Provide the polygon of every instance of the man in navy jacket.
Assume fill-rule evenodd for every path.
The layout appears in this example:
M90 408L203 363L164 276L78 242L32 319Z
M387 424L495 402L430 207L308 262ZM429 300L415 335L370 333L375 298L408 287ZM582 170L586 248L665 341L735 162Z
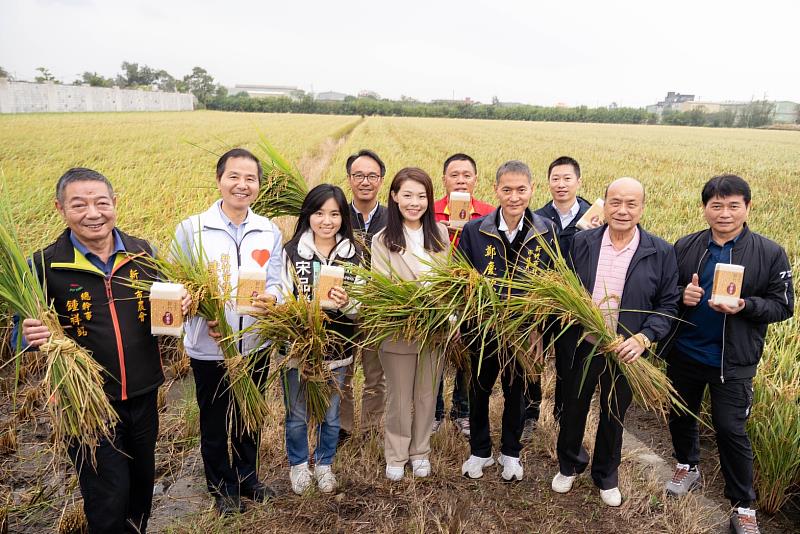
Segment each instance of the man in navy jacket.
M569 261L595 303L603 309L607 324L624 339L614 349L619 365L589 339L581 340L582 329L574 326L565 336L576 347L563 377L564 401L557 447L559 470L552 482L552 489L560 494L570 491L575 477L586 469L589 459L582 442L589 408L596 385L600 384L600 419L597 431L591 470L592 479L600 489L601 500L609 506L619 506L622 498L618 488L618 471L621 455L624 416L632 400L632 391L619 366L630 364L643 355L653 342L663 339L669 332L678 307L677 266L673 246L646 231L638 225L644 208L645 195L643 185L631 178L620 178L609 185L606 191L604 212L607 225L575 234Z

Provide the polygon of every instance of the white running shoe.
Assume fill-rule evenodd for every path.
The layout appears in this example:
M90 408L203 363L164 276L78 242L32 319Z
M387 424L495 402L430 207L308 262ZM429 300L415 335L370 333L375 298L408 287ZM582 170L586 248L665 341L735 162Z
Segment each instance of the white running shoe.
M556 474L551 483L552 490L558 493L568 493L572 488L575 479L577 475L569 476L564 475L559 472Z
M314 469L314 475L320 492L325 493L332 493L338 486L337 480L331 469L331 465L316 465Z
M422 478L430 476L431 472L431 465L429 460L425 459L418 459L412 461L411 466L412 466L413 476L418 478Z
M404 466L391 466L387 465L386 467L385 474L386 478L392 481L399 481L403 479L404 475Z
M523 468L518 458L507 456L500 454L497 460L498 464L504 467L500 477L506 482L519 481L523 480Z
M603 502L607 505L611 507L616 507L620 506L622 501L622 497L618 487L617 487L606 490L600 490L600 496Z
M462 475L472 479L480 479L483 475L483 468L494 464L494 460L492 457L484 458L472 455L462 464Z
M310 486L312 482L312 475L307 462L297 465L291 466L289 475L293 492L299 495L303 494Z

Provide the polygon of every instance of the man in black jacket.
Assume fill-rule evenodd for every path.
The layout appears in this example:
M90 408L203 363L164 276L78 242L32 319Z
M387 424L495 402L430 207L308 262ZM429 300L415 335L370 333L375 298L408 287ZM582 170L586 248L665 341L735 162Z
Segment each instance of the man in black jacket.
M563 255L567 257L575 234L579 229L576 224L591 206L588 202L577 194L581 185L581 172L579 163L574 158L567 156L560 156L549 165L547 174L549 187L552 199L534 213L552 221L558 235L559 246ZM526 385L524 400L524 414L525 420L522 437L523 442L531 439L539 417L542 394L540 379L534 382L529 380ZM560 363L566 358L558 355L565 352L559 338L555 343L555 354L556 381L553 414L558 421L562 408L561 389L561 377L563 373ZM550 344L549 336L545 336L545 347ZM601 226L598 221L593 227Z
M382 184L386 171L385 164L374 151L363 149L347 157L346 168L349 184L353 194L350 211L353 228L357 241L361 241L368 251L374 235L386 226L386 208L379 203L377 196ZM384 411L385 397L385 381L382 367L376 350L367 347L360 349L364 378L364 383L362 395L361 430L374 430L380 427ZM340 403L340 442L348 439L354 427L354 402L352 382L356 363L355 359L347 368Z
M596 385L600 385L600 417L592 460L591 475L603 501L609 506L620 506L622 498L618 486L618 472L621 456L624 416L632 400L632 390L619 366L632 363L649 349L651 344L664 338L669 332L678 307L677 266L673 247L638 226L644 207L645 196L643 185L631 178L621 178L611 183L606 190L604 212L607 224L602 227L580 232L575 235L569 261L594 302L602 308L609 328L624 339L613 348L596 347L591 339L582 340L582 328L572 327L564 337L570 340L575 348L566 366L563 380L564 400L557 446L559 469L551 484L552 489L561 494L571 490L575 477L586 469L589 459L582 442L591 401ZM603 350L613 350L620 364Z
M750 507L756 497L753 488L753 452L745 429L753 398L752 381L762 353L768 324L785 320L793 315L793 291L790 265L785 251L776 243L751 231L746 223L750 208L751 192L746 181L735 175L721 175L711 179L703 188L702 201L709 228L679 239L675 245L679 268L678 286L682 293L680 308L682 321L677 323L669 346L664 349L669 364L668 375L689 409L697 415L707 386L710 391L713 426L715 430L726 494L734 508L730 524L736 532L757 532L755 513ZM666 486L669 494L682 495L700 485L698 424L694 416L672 411L669 423L677 466L673 476ZM734 305L712 302L710 298L716 265L727 263L745 266L740 298Z
M96 465L92 465L88 450L73 443L69 444L69 454L77 471L90 533L145 532L150 513L155 473L155 445L158 432L157 393L164 380L157 341L150 333L150 307L147 293L131 288L132 280L152 281L157 279L147 259L154 252L146 241L127 235L116 228L116 197L108 179L94 170L73 167L60 178L56 187L56 206L68 227L54 243L31 256L67 334L78 344L88 349L106 372L104 389L120 419L113 430L113 440L102 439L95 450ZM22 334L26 344L35 348L45 343L50 336L49 329L36 319L26 317L22 322ZM191 300L185 296L183 306L185 314Z

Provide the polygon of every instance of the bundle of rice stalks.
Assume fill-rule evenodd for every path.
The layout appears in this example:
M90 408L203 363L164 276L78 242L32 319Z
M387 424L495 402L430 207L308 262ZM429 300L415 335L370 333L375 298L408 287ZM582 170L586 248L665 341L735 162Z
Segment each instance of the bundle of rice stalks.
M326 355L341 352L348 341L326 327L331 321L327 314L321 308L318 300L288 295L283 303L272 306L262 314L255 315L256 321L252 328L256 331L263 340L272 342L274 349L273 353L279 356L277 366L268 378L268 385L277 379L284 379L286 369L297 368L302 387L305 394L309 420L316 424L323 422L330 404L332 373L325 360Z
M684 404L664 372L643 356L631 363L622 363L614 350L624 339L608 327L603 311L593 301L580 279L568 266L560 251L552 249L544 240L540 239L540 244L553 261L549 269L536 268L513 280L504 280L503 284L517 295L508 300L503 320L502 335L505 339L511 339L534 328L560 324L560 330L555 332L556 338L572 326L579 325L583 332L580 341L591 338L595 346L590 357L586 358L583 374L584 381L593 356L598 352L616 363L606 368L613 374L618 368L629 382L635 400L640 406L657 414L666 419L672 403L680 410L687 411ZM559 326L550 326L557 330Z
M49 329L51 336L39 349L46 357L46 371L44 381L48 409L51 417L56 444L64 444L66 440L74 441L93 449L101 439L110 437L118 417L103 390L103 368L87 351L67 336L54 310L48 306L43 289L34 269L30 268L26 258L20 249L8 206L4 198L0 204L0 297L14 313L23 318L38 318ZM19 355L16 363L19 369Z
M201 317L208 321L218 321L217 331L222 335L218 342L221 350L231 391L240 413L243 430L250 432L257 432L263 424L268 414L267 404L261 392L252 377L253 363L249 358L239 353L237 346L237 338L226 318L225 312L227 307L234 306L231 297L221 286L216 262L209 262L200 242L195 243L189 250L184 250L177 242L173 241L169 259L155 258L147 260L168 281L182 284L193 300L189 315ZM142 281L133 282L136 288L149 289L149 283Z
M4 421L0 427L0 455L10 454L11 453L16 452L18 445L18 440L15 422L12 418L11 420Z
M755 458L755 486L757 491L759 508L773 515L787 502L794 488L800 485L800 367L798 359L800 352L800 336L794 319L772 327L754 383L754 395L751 415L748 421L748 433L751 439Z
M62 510L62 514L59 520L57 530L58 534L86 534L88 531L88 523L83 508L82 503L78 502L67 506Z
M270 144L266 138L262 135L258 144L264 177L260 187L260 192L258 197L251 207L255 213L270 218L282 216L298 216L304 199L309 190L306 181L294 165L285 158Z

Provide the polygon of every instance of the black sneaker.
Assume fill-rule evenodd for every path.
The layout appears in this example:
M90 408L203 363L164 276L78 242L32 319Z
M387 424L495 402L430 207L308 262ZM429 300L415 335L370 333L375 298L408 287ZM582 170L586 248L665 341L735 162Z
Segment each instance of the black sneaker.
M234 497L225 495L225 496L220 495L215 497L215 506L220 516L228 517L245 511L245 507L238 496Z
M755 510L740 507L734 510L731 516L730 523L731 531L737 534L759 534L760 532L756 518Z
M255 502L261 503L273 499L276 495L275 491L269 486L260 482L249 488L241 488L241 496L249 499Z

